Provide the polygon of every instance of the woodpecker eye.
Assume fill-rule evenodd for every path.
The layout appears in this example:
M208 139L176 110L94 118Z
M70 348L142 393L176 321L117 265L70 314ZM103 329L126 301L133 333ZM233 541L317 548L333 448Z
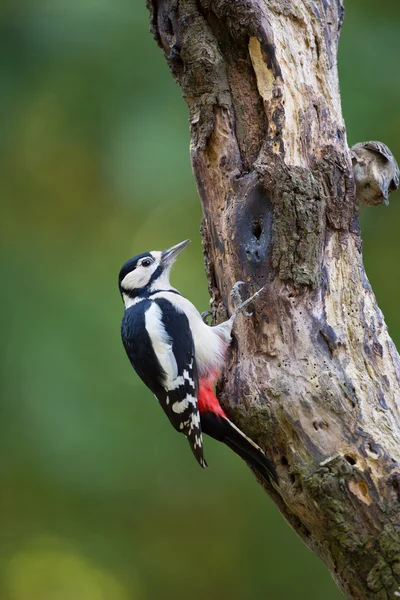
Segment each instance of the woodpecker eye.
M142 264L141 262L141 266L148 267L152 264L152 261L149 259L143 259Z

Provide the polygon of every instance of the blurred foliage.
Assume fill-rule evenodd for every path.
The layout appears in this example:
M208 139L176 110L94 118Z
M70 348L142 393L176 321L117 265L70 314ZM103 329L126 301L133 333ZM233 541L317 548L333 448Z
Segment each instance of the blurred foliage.
M209 305L199 235L200 207L190 168L187 111L160 52L149 33L144 0L3 0L0 6L0 170L2 210L0 225L2 308L0 459L1 488L0 599L7 600L160 600L164 598L235 600L247 598L330 600L341 598L323 565L299 541L239 459L208 438L205 447L211 468L204 472L197 468L182 436L175 435L155 401L131 370L120 343L119 329L122 307L115 282L121 263L136 252L169 246L189 236L194 241L181 257L173 283L203 310ZM397 0L349 0L340 49L340 76L349 143L374 138L385 141L400 158L400 79L397 68L400 6ZM397 277L399 204L393 195L390 208L366 209L361 216L367 270L395 340L400 341L399 284Z

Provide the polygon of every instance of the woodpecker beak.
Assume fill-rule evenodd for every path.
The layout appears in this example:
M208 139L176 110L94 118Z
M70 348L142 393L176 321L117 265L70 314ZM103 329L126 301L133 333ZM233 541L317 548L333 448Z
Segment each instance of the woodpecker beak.
M172 266L179 254L184 250L191 240L188 239L162 252L161 260L164 267Z

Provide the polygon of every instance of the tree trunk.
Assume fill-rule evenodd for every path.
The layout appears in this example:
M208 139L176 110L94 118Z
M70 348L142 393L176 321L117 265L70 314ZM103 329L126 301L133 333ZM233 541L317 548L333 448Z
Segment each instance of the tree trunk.
M164 51L173 74L180 85L190 112L192 165L205 214L202 229L206 262L215 317L220 321L231 309L230 291L237 279L245 282L243 298L266 286L253 305L253 317L240 317L235 325L233 349L219 390L221 401L232 420L263 447L274 461L280 478L280 489L267 489L286 519L306 543L325 563L347 598L392 598L400 583L400 416L397 401L400 397L400 361L364 271L354 182L340 103L336 54L344 7L339 0L148 0L153 33Z

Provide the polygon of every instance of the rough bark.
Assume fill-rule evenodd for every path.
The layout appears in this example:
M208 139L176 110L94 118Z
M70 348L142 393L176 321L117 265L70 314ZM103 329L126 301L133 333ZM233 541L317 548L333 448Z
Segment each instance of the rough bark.
M392 598L400 583L400 413L400 361L364 271L352 169L341 110L336 57L344 6L339 0L148 0L153 32L182 91L190 112L192 165L205 214L202 229L206 262L215 318L221 320L230 308L230 289L238 279L246 282L244 297L266 286L254 305L252 318L240 317L235 330L234 345L219 392L223 404L232 419L273 457L280 477L280 488L268 490L286 519L306 543L325 563L348 598Z

